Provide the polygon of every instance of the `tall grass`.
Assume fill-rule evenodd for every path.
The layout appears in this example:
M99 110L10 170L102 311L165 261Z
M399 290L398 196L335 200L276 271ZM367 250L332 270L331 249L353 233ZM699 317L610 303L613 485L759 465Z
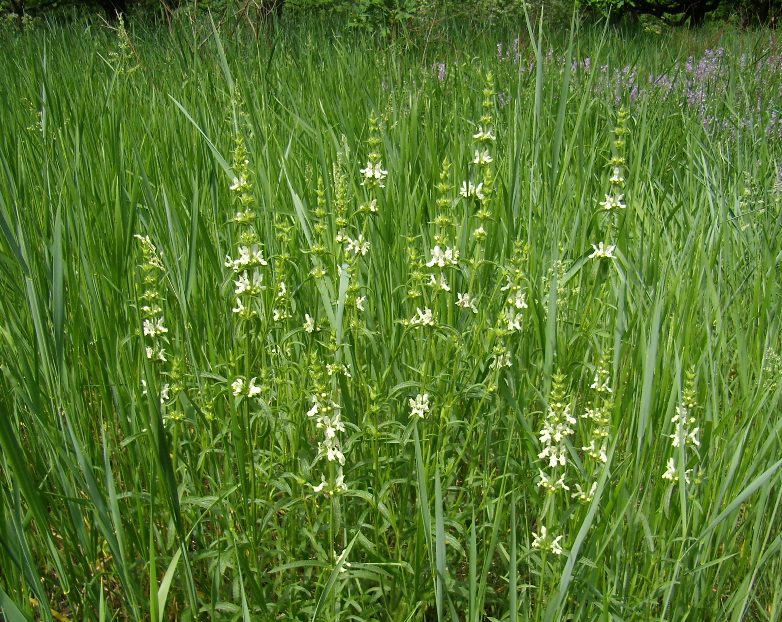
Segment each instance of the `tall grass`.
M629 37L596 30L552 41L532 23L511 31L454 32L446 39L381 41L309 23L253 41L207 23L124 34L91 25L5 33L0 68L0 263L0 496L0 608L6 619L620 620L780 620L782 596L780 263L782 259L779 101L782 65L776 40L766 32ZM266 264L231 270L242 246L262 250ZM256 271L264 289L236 294L237 280ZM625 207L607 211L599 204L614 190ZM159 317L168 332L141 330Z

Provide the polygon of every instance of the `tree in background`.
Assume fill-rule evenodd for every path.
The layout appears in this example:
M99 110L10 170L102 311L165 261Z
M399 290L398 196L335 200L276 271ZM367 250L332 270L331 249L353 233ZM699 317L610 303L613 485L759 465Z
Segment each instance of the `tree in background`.
M653 16L669 24L698 27L711 17L735 19L744 26L759 25L775 25L778 18L782 17L782 0L292 0L288 4L293 15L316 11L341 14L354 26L392 34L413 24L444 18L483 20L506 16L518 16L525 5L534 15L542 10L547 15L569 13L577 9L586 17L609 17L615 21L647 15ZM143 15L173 15L176 10L182 8L197 10L207 9L223 15L233 15L240 20L257 26L281 19L287 0L0 0L0 14L12 14L18 17L49 15L65 9L102 14L108 21L115 21L118 14Z

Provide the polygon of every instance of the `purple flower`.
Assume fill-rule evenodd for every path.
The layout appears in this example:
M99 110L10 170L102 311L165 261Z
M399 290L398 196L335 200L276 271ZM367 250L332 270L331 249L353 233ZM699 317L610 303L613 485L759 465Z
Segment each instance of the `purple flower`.
M437 63L433 64L432 69L438 71L438 79L441 83L445 80L446 76L446 63Z

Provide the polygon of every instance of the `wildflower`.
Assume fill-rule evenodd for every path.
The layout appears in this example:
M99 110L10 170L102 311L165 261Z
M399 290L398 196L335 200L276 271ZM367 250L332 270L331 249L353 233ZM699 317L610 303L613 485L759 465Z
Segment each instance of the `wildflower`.
M581 503L587 503L591 502L593 498L596 491L597 486L597 482L594 481L588 491L582 488L580 484L576 484L576 491L571 494L571 498L575 499Z
M254 270L251 281L246 270L240 274L238 279L234 281L235 289L235 294L237 297L243 294L256 295L260 292L263 287L262 284L262 274Z
M237 377L231 385L233 393L236 396L242 395L244 392L244 379L241 377Z
M450 292L451 289L444 275L440 274L438 280L433 273L430 277L429 285L438 288L443 291Z
M316 494L320 492L326 487L327 483L324 475L322 475L321 483L317 485L313 485L313 490Z
M145 347L145 352L147 359L157 361L164 362L168 361L165 355L165 349L157 349L150 346Z
M592 244L594 251L589 255L589 259L598 258L614 259L615 257L614 253L616 246L614 245L610 245L606 246L602 241L598 245Z
M497 139L493 129L489 127L485 128L482 126L480 126L478 131L472 136L476 141L483 142L493 141Z
M479 227L474 230L472 235L476 240L481 241L486 239L487 233L483 225L480 225Z
M676 463L673 457L669 457L666 470L662 476L662 478L675 483L679 481L679 475ZM684 480L685 484L690 484L692 469L687 469L684 473Z
M307 313L305 313L305 319L303 327L305 331L309 334L313 333L316 329L315 320Z
M493 160L488 150L484 149L483 151L476 149L472 163L481 166L492 162Z
M439 267L444 267L447 265L458 265L459 251L449 247L444 250L438 245L436 245L432 250L432 257L430 261L426 263L426 267L432 267L436 265Z
M242 176L240 177L234 177L233 182L230 187L230 190L239 193L246 192L249 188L249 183L247 179Z
M428 392L423 394L419 394L414 398L409 398L409 406L411 410L410 415L412 417L417 415L419 418L423 418L430 410L429 396Z
M465 198L475 197L479 200L484 200L483 188L483 184L482 182L476 185L469 181L463 181L460 191L460 195Z
M526 302L525 295L523 291L517 290L514 296L507 299L507 303L512 306L519 310L528 308L528 304Z
M256 384L256 377L252 377L247 387L247 393L248 397L255 397L261 394L261 387Z
M498 370L504 368L511 367L511 357L509 351L500 351L494 353L490 367L491 369Z
M357 298L356 296L354 303L356 307L356 309L360 311L364 311L365 309L366 296L358 296Z
M606 194L604 201L600 202L600 206L601 205L605 211L611 211L619 209L624 209L627 207L623 202L623 194L614 195Z
M159 335L167 333L168 329L163 324L163 318L161 317L151 319L145 319L143 322L143 332L144 336L149 336L153 338Z
M432 309L426 308L423 311L419 308L417 308L415 316L410 320L410 324L414 325L427 326L434 326L434 321Z
M609 181L612 185L616 185L618 186L624 184L625 180L623 176L622 170L618 165L613 168L613 173Z
M351 252L355 255L366 255L370 248L370 242L364 239L363 235L361 233L355 241L347 236L345 251L349 253Z
M609 385L610 379L607 377L604 379L601 378L601 369L597 369L595 374L593 382L589 387L599 393L612 393L613 391Z
M539 469L539 480L537 485L550 493L556 492L558 490L562 490L569 491L570 489L568 485L564 481L564 475L562 475L556 480L548 476L544 471Z
M476 300L467 293L457 293L457 299L456 304L460 307L465 309L469 309L475 314L479 313L478 312Z
M380 187L384 187L384 181L386 178L389 171L382 169L381 162L372 163L371 161L367 163L366 168L360 170L365 178L361 185L368 183L372 184L376 183Z
M507 330L513 332L522 330L523 314L510 312L511 313L506 313L507 325Z
M532 533L533 537L532 547L539 550L549 551L557 555L562 555L563 551L561 547L560 542L563 536L561 534L555 538L551 539L545 526L541 525L539 534L534 532Z
M672 447L677 448L683 445L688 445L700 447L700 442L698 438L699 426L691 429L690 426L695 423L695 418L691 416L688 409L682 405L676 407L676 415L670 420L676 427L675 433L669 436L672 440Z

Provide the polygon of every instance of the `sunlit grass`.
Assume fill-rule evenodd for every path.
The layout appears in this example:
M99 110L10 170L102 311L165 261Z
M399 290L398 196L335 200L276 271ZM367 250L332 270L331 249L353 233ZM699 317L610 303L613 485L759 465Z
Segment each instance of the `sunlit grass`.
M332 620L781 619L780 446L780 264L782 257L779 102L782 55L769 33L722 33L722 53L714 32L636 37L591 30L551 40L527 30L454 31L427 41L374 41L362 34L291 25L257 41L218 31L209 22L121 34L93 25L2 34L0 137L0 447L0 608L7 619L305 619Z

